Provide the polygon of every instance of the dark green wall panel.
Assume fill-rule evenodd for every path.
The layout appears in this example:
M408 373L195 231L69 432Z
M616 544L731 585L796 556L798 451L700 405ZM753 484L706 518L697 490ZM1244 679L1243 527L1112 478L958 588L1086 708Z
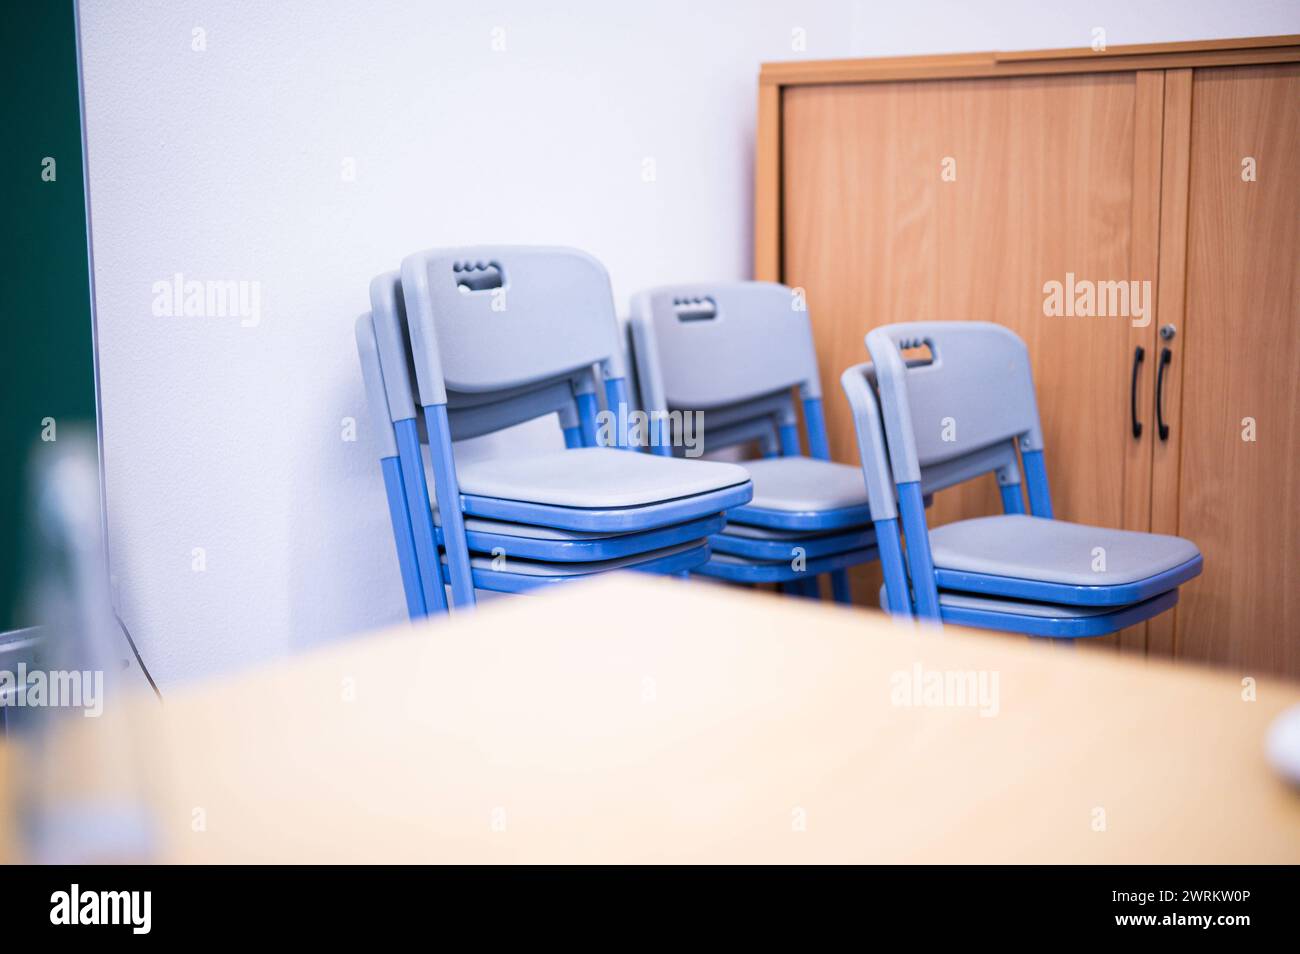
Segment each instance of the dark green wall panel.
M0 320L3 324L0 369L3 379L4 408L0 416L0 631L38 622L20 617L18 591L25 564L23 549L30 489L25 485L31 454L42 450L42 420L53 417L60 436L82 426L94 429L95 395L76 53L75 15L72 3L31 1L6 5L4 30L0 30L0 62L4 71L3 144L0 148L0 193L2 201ZM55 159L55 181L42 180L44 158Z

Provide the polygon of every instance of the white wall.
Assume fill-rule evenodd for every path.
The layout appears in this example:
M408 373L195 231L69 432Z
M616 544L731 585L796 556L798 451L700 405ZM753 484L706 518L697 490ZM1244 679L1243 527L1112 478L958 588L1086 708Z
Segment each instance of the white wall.
M764 60L1087 45L1099 25L1111 44L1300 31L1295 3L1150 2L841 2L810 0L507 3L393 2L81 2L81 21L110 540L122 611L162 687L399 620L403 604L352 340L352 319L366 307L367 280L418 247L483 242L572 244L590 250L610 268L620 307L636 288L668 281L745 277L750 267L752 137L758 64ZM190 279L232 279L261 283L261 323L243 328L238 318L160 317L152 313L153 284L178 272ZM343 441L341 420L358 419L358 441ZM806 30L807 53L791 52L793 29ZM206 30L206 51L191 50L194 28ZM641 179L645 158L656 160L656 182ZM195 547L206 553L206 571L192 569ZM505 52L491 49L497 27L504 28ZM347 158L355 160L355 181L341 175Z

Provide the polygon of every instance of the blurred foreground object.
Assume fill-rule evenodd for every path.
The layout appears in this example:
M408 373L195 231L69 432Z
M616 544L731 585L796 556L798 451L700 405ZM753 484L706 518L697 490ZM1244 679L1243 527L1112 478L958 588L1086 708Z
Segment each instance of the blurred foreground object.
M165 767L167 784L157 794L158 857L170 863L591 862L1297 863L1300 859L1300 797L1275 774L1262 753L1265 733L1277 714L1300 703L1300 685L1261 679L1257 701L1244 701L1240 674L1138 661L1113 653L1074 651L948 626L939 634L896 624L881 613L630 572L572 584L523 600L504 600L457 618L409 624L168 693L165 707L141 706L150 762Z
M32 457L28 582L29 618L41 621L37 669L6 673L13 687L6 703L23 711L18 739L24 751L19 772L19 809L26 860L40 863L123 862L145 860L151 853L153 837L138 739L129 710L119 634L111 600L100 513L99 474L93 437L72 433Z

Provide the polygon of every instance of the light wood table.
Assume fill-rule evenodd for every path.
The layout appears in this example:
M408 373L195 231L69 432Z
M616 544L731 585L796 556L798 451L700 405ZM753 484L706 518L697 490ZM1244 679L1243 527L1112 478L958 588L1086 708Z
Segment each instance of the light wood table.
M948 628L941 634L897 627L880 614L710 585L627 575L479 608L474 614L365 637L239 677L171 694L146 733L160 777L156 807L164 835L164 858L176 861L725 862L1300 862L1300 796L1270 771L1262 752L1270 719L1300 699L1296 686L1260 679L1256 701L1243 701L1242 675L1181 668ZM901 686L967 672L985 675L984 705L904 705Z

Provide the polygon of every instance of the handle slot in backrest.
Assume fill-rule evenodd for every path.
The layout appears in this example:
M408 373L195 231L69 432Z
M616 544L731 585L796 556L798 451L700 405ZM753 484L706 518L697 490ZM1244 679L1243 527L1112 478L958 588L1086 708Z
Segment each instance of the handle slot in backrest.
M715 320L719 314L716 302L711 296L700 296L698 297L674 297L672 301L673 310L678 320L684 322Z
M752 400L798 385L805 399L821 396L812 335L804 298L793 289L770 282L722 282L705 284L666 286L642 292L633 297L630 320L636 359L642 370L642 398L658 409L706 410Z
M505 282L503 268L495 261L479 262L455 262L452 267L459 291L465 294L490 290L503 287Z
M933 365L938 359L936 351L932 343L927 339L916 339L914 340L905 340L899 343L899 350L908 369Z

